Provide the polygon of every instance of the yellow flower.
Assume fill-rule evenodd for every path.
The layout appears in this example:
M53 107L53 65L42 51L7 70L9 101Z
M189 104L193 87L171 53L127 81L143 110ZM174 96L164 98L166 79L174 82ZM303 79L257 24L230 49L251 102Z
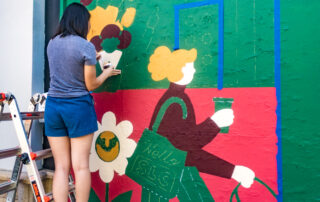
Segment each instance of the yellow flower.
M125 27L130 27L132 24L134 20L136 12L136 8L127 8L126 11L122 17L121 22L118 19L117 21L119 10L118 8L113 6L109 6L105 9L99 6L97 6L94 10L90 11L91 16L90 19L91 28L88 33L87 39L90 41L92 37L97 36L95 35L100 35L101 32L106 25L113 24L117 25L120 29L122 31L124 26Z

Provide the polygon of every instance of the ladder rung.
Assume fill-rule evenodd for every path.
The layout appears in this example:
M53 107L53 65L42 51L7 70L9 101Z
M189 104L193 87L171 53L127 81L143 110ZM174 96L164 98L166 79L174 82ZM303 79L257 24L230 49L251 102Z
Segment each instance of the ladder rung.
M43 119L44 117L44 112L21 112L20 115L21 115L21 119L24 120L39 119ZM12 119L11 114L12 113L1 113L0 116L0 121L5 121L10 120Z
M18 155L19 153L20 155L20 147L13 147L15 148L3 149L5 150L0 150L0 159L6 158Z
M69 188L68 190L69 194L70 192L74 192L75 190L75 185L73 184L69 184ZM48 193L45 195L47 196L49 200L47 201L52 201L53 200L53 196L52 192Z
M75 185L73 184L69 184L69 192L74 192L75 190Z
M32 160L36 160L43 159L47 158L52 157L52 153L50 148L43 150L41 150L36 152L32 152L31 155Z
M17 182L15 181L10 181L12 180L5 182L4 182L0 184L0 195L8 192L17 188L16 187Z
M47 196L49 200L47 201L52 201L53 200L53 196L52 192L49 193L47 193L46 196L46 198Z

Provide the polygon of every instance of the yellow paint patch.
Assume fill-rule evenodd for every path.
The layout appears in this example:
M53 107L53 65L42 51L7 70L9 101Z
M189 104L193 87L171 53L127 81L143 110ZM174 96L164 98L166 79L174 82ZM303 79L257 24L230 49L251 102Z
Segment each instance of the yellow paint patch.
M110 162L116 159L119 154L120 150L119 141L117 140L116 144L108 151L104 150L99 144L96 144L96 151L100 159L101 159L106 162ZM110 140L116 137L113 133L109 131L106 131L101 134L100 133L100 138L104 138L106 147L110 147Z
M91 28L88 33L87 39L90 40L95 36L100 34L104 27L110 24L114 24L118 26L122 32L124 26L127 27L131 26L134 20L136 12L136 8L127 8L125 14L122 16L121 23L118 19L117 21L119 10L118 8L113 6L109 6L105 9L99 6L97 6L94 10L90 11L91 16L90 18Z
M90 11L91 16L90 18L91 28L89 31L87 38L89 40L93 37L100 34L104 27L109 24L115 24L118 14L119 11L117 7L112 6L108 6L105 10L101 7L97 6L94 10Z
M134 20L136 12L136 9L134 8L128 8L124 14L121 20L121 24L125 27L130 27L132 24Z
M153 55L151 55L148 67L148 70L151 74L152 79L156 81L158 81L162 80L166 78L171 82L176 82L182 79L183 77L182 68L187 64L185 63L190 63L195 61L197 57L197 50L193 48L193 49L189 50L181 49L171 52L169 48L165 46L160 46L155 50Z

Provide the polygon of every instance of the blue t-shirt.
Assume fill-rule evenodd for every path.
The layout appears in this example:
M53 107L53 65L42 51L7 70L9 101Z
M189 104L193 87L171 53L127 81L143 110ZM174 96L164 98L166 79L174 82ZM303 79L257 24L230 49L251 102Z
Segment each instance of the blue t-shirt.
M89 93L85 85L84 76L84 65L96 65L96 51L94 45L90 42L84 39L79 36L73 35L69 35L65 37L56 36L54 39L50 40L47 48L47 52L49 64L50 74L50 87L48 93L49 96L54 97L79 97L85 95Z

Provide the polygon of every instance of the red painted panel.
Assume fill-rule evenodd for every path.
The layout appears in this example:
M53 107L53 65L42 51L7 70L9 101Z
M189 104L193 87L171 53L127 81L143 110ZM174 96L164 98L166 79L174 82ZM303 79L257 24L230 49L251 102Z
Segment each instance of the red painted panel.
M189 96L193 104L196 116L197 124L212 116L214 112L214 106L213 97L235 98L232 107L235 117L233 125L231 125L228 134L224 134L220 133L214 140L204 147L205 150L222 158L236 165L242 165L248 167L254 171L257 177L269 185L273 190L277 190L277 164L276 160L277 148L277 137L275 132L276 126L276 104L275 88L227 88L220 91L216 89L186 89L186 92ZM158 101L166 89L151 89L147 90L122 90L115 93L102 93L94 94L95 106L99 122L105 112L112 111L116 116L118 123L124 120L128 120L132 123L134 130L130 138L138 142L143 130L149 126L151 117L154 109ZM238 183L232 179L226 179L202 173L200 174L216 202L228 201L233 190ZM109 198L112 199L124 192L133 190L131 202L141 201L141 187L127 176L119 176L116 174L109 187ZM242 201L277 201L261 184L256 182L248 189L239 187L239 196ZM101 181L97 172L92 174L92 186L101 200L104 200L105 184ZM178 199L173 199L169 201L178 201Z

